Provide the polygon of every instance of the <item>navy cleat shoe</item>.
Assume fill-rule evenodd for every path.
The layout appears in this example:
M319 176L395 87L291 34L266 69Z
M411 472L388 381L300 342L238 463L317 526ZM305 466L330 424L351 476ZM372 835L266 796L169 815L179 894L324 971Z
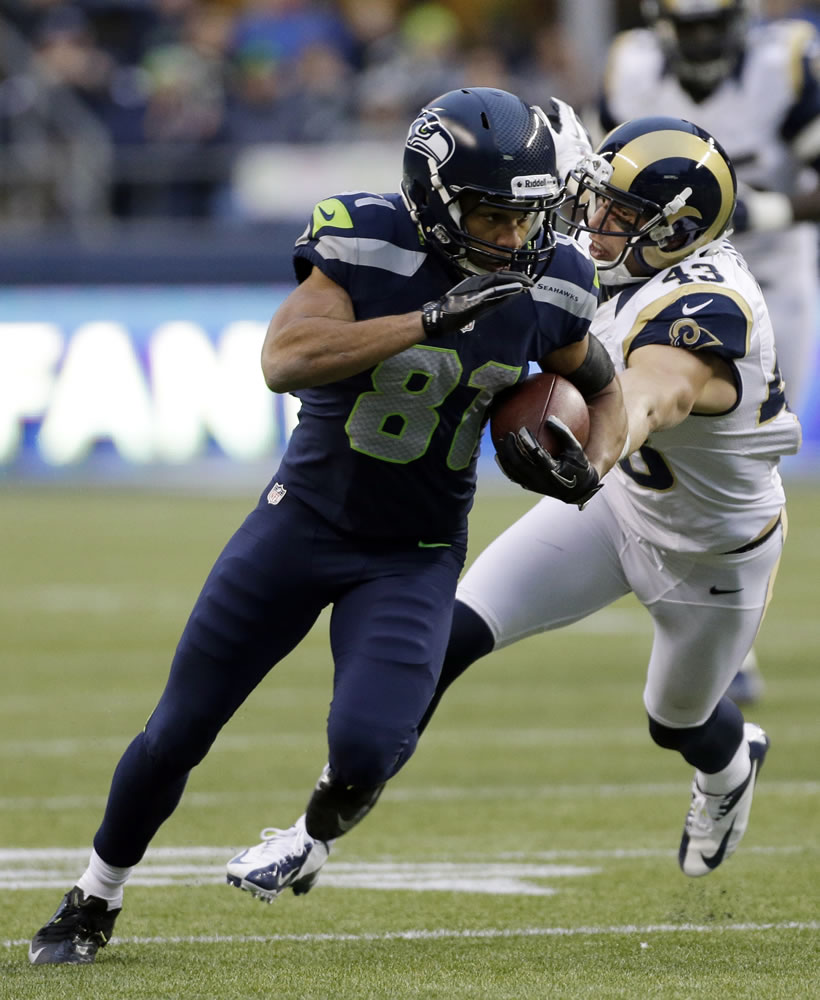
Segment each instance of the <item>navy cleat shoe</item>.
M329 843L311 838L305 827L305 819L303 815L287 830L269 828L261 831L262 843L246 850L227 863L227 881L229 885L248 891L258 898L270 903L287 888L291 888L295 895L305 894L313 887L330 852Z
M749 747L751 769L743 784L724 795L705 794L694 779L692 786L692 800L686 819L679 851L679 864L685 874L693 877L707 875L734 853L747 828L756 780L770 744L767 734L757 725L745 723L744 735Z
M86 897L81 889L75 886L66 894L54 915L35 935L29 947L28 957L31 964L89 964L94 962L97 951L108 943L112 935L114 924L121 909L109 910L106 901L93 896Z

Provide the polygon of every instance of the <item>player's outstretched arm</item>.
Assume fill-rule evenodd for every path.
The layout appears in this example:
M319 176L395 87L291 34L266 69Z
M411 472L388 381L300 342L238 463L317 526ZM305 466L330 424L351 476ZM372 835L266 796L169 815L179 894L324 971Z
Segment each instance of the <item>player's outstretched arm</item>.
M619 374L627 416L631 451L639 448L653 431L677 426L693 411L701 413L720 413L731 409L736 400L736 390L727 364L714 355L694 353L680 348L657 344L650 344L635 350L630 356L627 369Z
M627 438L627 420L620 384L616 377L614 367L604 347L595 336L588 334L582 341L553 352L541 361L541 367L562 375L575 384L587 401L590 417L590 434L585 449L586 457L601 479L621 457Z

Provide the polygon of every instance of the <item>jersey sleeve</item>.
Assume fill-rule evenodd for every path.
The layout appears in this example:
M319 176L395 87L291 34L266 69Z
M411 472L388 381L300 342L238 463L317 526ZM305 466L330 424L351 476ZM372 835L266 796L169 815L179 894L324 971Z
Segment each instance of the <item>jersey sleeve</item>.
M649 344L659 344L697 352L705 351L717 355L729 363L746 356L749 351L753 318L751 307L742 296L733 291L704 284L678 288L648 304L638 315L628 336L624 342L624 354L626 358L636 349Z
M295 244L294 251L294 268L298 282L303 281L309 274L312 267L317 267L332 280L348 290L358 261L357 236L352 205L348 196L334 196L323 200L315 205L310 222Z
M309 223L294 247L294 267L298 281L304 280L314 266L346 290L354 301L365 295L372 297L373 286L380 287L413 276L422 266L427 256L419 242L418 236L396 196L354 192L329 197L316 205Z

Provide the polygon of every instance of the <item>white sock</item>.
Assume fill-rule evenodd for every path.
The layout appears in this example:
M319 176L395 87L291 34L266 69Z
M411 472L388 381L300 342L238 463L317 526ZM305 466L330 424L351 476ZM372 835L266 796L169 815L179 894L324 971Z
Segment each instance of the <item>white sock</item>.
M697 785L703 792L713 795L724 795L741 785L749 775L751 767L748 742L744 737L733 758L725 768L718 772L710 774L697 770L696 775Z
M88 867L76 884L83 892L86 897L91 895L104 900L108 903L108 910L121 908L123 900L123 887L134 867L117 867L109 865L100 858L96 851L92 849Z

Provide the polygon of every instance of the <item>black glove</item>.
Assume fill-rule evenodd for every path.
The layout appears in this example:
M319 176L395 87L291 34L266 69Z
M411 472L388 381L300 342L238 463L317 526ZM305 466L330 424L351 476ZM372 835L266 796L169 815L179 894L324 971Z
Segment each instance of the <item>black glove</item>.
M452 288L439 299L425 303L422 308L422 322L426 338L435 338L458 331L477 317L500 305L509 297L524 292L533 286L533 280L523 273L502 270L468 277Z
M557 498L566 503L577 504L581 510L603 486L595 469L590 463L583 449L575 436L563 422L554 416L549 416L546 421L562 446L559 458L554 458L538 443L527 428L523 427L516 433L507 433L496 446L496 461L506 476L527 490Z

